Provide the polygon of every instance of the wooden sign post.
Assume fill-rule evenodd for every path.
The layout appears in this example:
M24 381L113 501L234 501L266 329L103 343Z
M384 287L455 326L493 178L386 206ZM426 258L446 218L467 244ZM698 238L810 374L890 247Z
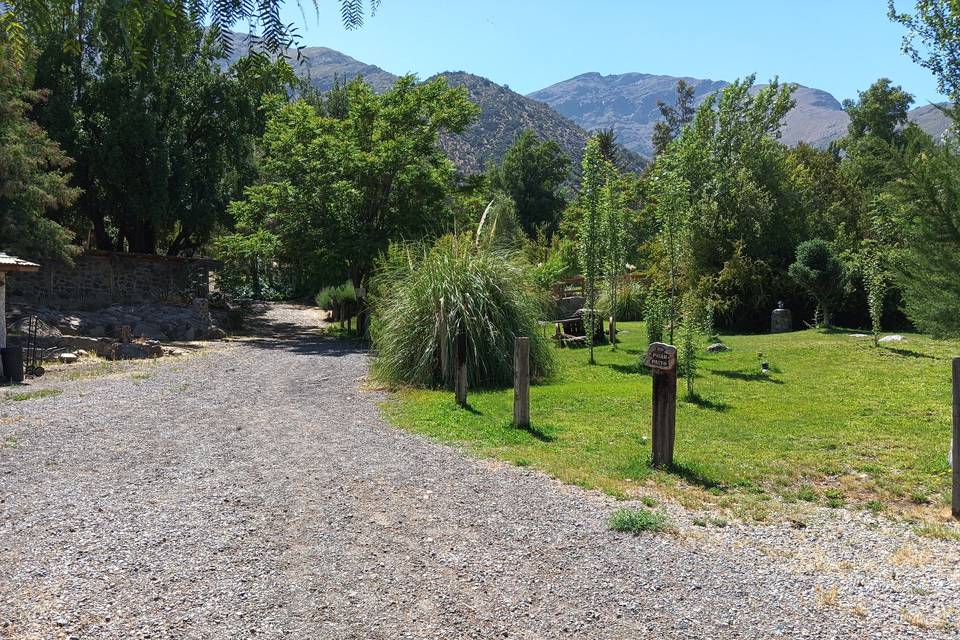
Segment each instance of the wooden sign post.
M673 462L673 454L675 439L676 395L677 387L677 348L663 343L653 343L649 346L644 363L652 371L653 385L652 408L652 462L655 467L670 467Z
M515 337L514 366L514 426L522 428L529 428L530 424L529 389L529 355L530 339L526 337Z
M454 374L455 378L455 395L457 404L461 406L467 406L467 365L466 361L467 351L467 347L466 334L461 330L456 336L454 348L455 368Z
M952 360L953 417L952 436L951 446L952 450L952 513L954 517L960 519L960 356Z

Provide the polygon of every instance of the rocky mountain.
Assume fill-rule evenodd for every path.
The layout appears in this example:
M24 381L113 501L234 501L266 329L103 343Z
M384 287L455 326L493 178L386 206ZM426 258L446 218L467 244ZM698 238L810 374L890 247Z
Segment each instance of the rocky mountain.
M481 172L491 163L498 162L520 132L530 128L539 138L555 140L570 158L574 168L578 168L589 133L542 102L528 98L488 79L461 71L449 71L438 75L445 76L450 86L465 86L471 99L481 110L478 120L461 135L442 135L440 143L461 172L468 174ZM291 49L287 54L296 72L310 81L312 85L323 91L331 89L335 77L348 81L360 75L378 91L386 91L399 77L376 66L366 64L338 51L322 47L305 47L298 53ZM231 56L224 63L229 64L249 48L244 35L235 33ZM622 155L626 166L632 168L642 167L645 161L624 147Z
M636 73L603 76L598 73L586 73L532 93L528 97L544 102L586 129L613 128L624 146L648 158L653 154L651 137L655 123L661 118L656 101L674 104L677 77ZM824 147L845 133L849 119L840 102L830 94L822 90L796 85L794 96L796 106L785 119L781 139L784 144L793 145L802 141L818 147ZM931 105L911 110L910 118L937 139L947 127L947 119ZM689 84L695 87L695 97L698 104L710 93L721 89L729 83L723 81L683 78Z
M526 129L531 129L539 138L555 140L569 157L575 166L579 165L588 135L586 131L542 102L530 99L488 79L461 71L437 74L444 77L450 85L467 87L471 101L480 107L480 114L476 122L461 135L442 135L441 143L446 153L464 173L475 173L483 171L491 162L495 163L502 157L518 135Z

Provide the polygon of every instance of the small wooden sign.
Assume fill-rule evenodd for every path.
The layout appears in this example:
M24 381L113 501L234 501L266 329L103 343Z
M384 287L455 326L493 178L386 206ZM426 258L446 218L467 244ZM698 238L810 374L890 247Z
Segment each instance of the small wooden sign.
M663 371L675 369L677 358L677 350L674 346L662 343L657 342L650 344L645 358L644 363L648 368Z

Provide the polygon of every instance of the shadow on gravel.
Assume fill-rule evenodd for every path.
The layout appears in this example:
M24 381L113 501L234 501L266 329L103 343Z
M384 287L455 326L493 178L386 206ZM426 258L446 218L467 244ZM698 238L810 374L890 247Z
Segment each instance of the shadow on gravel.
M285 314L277 314L274 306L266 304L258 304L253 306L245 318L245 329L239 336L243 344L262 349L288 352L302 355L343 356L366 352L367 348L362 344L336 338L323 334L320 327L298 322L299 318Z

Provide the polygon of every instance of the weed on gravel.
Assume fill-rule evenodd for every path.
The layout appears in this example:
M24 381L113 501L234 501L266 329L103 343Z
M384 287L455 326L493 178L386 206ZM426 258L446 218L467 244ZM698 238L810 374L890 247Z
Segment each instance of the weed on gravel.
M61 394L63 390L56 388L48 388L9 395L8 400L17 402L56 396Z
M645 509L634 509L622 508L612 514L609 520L609 526L612 530L636 535L646 531L655 532L667 530L667 519L665 515Z

